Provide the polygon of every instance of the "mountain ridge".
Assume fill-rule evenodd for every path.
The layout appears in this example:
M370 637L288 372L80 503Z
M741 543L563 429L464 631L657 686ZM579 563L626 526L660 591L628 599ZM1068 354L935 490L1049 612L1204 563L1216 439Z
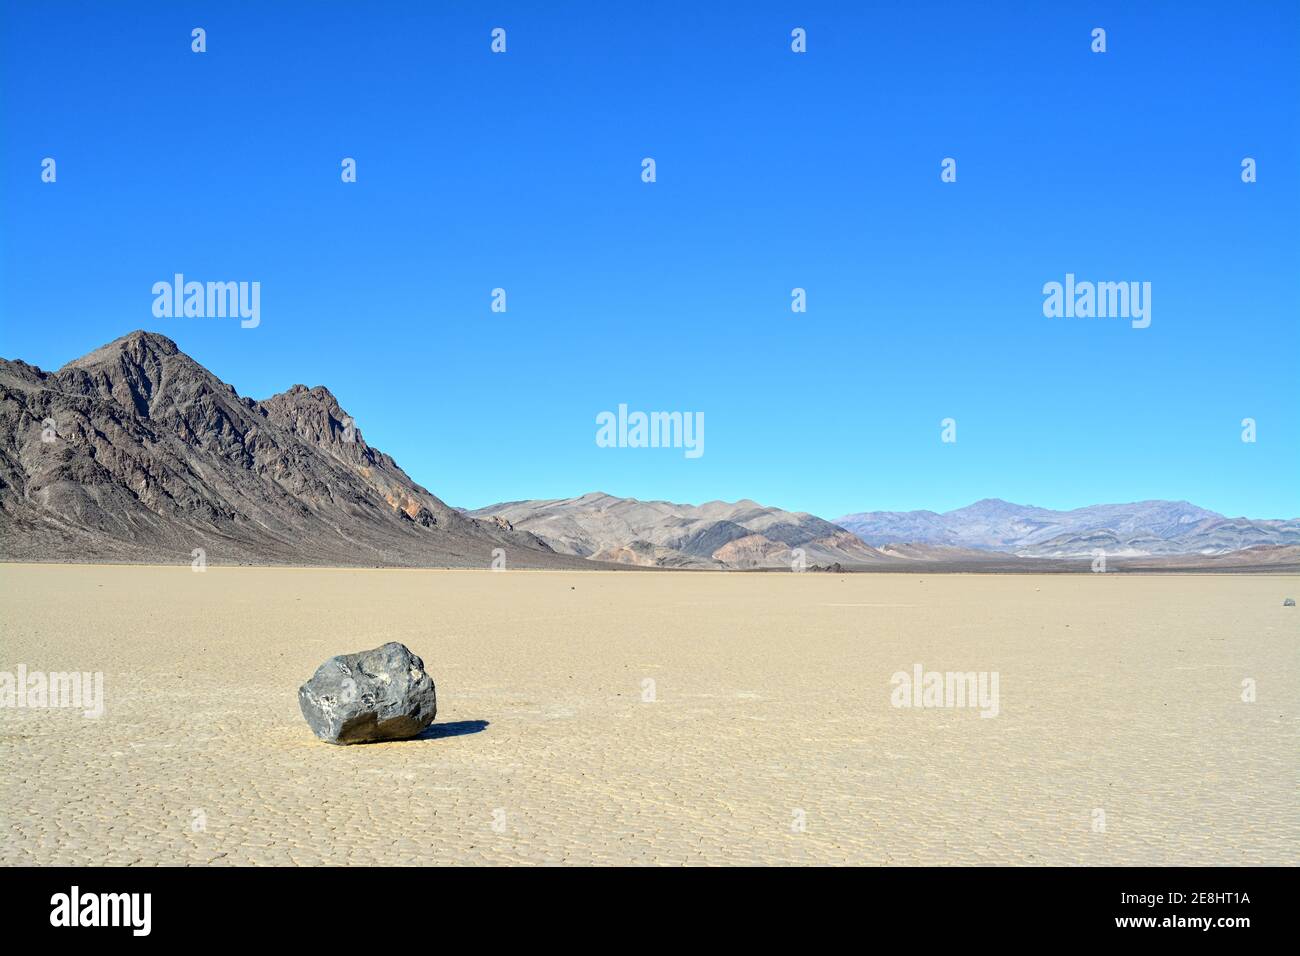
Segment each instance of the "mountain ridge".
M489 566L494 546L504 548L522 565L571 566L539 539L499 522L479 522L456 511L410 478L390 456L370 446L327 388L296 385L260 401L242 396L160 334L137 329L49 372L18 360L0 360L0 557L15 560L189 560L197 548L215 562L411 566Z
M992 499L982 499L967 506L940 513L929 511L851 513L834 521L868 544L878 546L897 542L967 548L1013 554L1026 557L1074 557L1101 550L1121 557L1194 554L1213 555L1255 547L1300 545L1300 519L1260 519L1230 518L1188 502L1151 499L1130 503L1093 505L1062 511Z
M642 566L735 569L836 565L871 566L893 563L896 559L862 543L849 532L811 514L767 507L747 498L734 502L716 500L694 505L613 496L603 492L590 492L573 498L525 500L499 503L467 512L478 517L497 516L546 540L557 552Z
M511 567L591 567L591 562L640 567L747 569L818 567L893 570L914 566L1028 568L1033 560L1054 559L1065 569L1099 550L1118 558L1239 555L1219 566L1292 562L1300 545L1300 521L1230 518L1185 501L1148 500L1059 511L987 497L950 511L860 512L830 522L807 512L764 506L750 498L692 505L590 492L575 498L519 499L469 511L451 507L405 473L391 456L371 446L328 386L297 384L261 400L243 396L159 333L137 329L48 372L21 360L0 359L0 560L187 561L200 548L216 563L487 567L502 548Z

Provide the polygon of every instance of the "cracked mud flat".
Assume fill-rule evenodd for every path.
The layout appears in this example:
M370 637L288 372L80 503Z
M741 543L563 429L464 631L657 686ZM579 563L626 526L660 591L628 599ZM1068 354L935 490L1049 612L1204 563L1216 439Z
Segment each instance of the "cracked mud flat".
M801 864L1295 864L1300 856L1300 615L1281 601L1300 590L1297 576L966 576L358 570L20 565L0 565L0 671L104 671L106 710L98 721L71 710L0 709L0 863L173 865L506 863ZM437 684L440 711L432 732L416 741L341 748L316 741L298 712L296 689L325 658L399 640L424 659ZM1000 715L982 720L976 710L893 708L890 676L919 662L928 670L998 671ZM1257 681L1257 702L1241 701L1243 679Z

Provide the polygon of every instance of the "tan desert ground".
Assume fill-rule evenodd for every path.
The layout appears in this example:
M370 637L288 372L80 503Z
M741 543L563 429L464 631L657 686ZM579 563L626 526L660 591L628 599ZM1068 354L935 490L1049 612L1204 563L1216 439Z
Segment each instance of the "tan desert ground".
M1300 614L1282 600L1300 592L1297 576L774 574L280 569L29 565L0 565L0 671L103 671L107 710L98 721L71 709L0 709L0 862L7 864L887 864L1295 864L1300 856ZM338 748L314 739L298 710L297 688L325 658L395 640L409 645L436 679L440 709L433 730L415 741ZM998 673L999 710L893 707L892 674L924 670Z

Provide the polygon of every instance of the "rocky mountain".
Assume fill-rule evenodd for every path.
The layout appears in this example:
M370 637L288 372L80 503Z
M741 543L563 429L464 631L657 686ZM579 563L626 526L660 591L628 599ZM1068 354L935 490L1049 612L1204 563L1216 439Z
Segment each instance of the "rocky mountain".
M789 512L744 500L733 503L716 501L697 506L617 497L597 492L574 498L500 503L470 512L474 517L497 517L543 538L557 552L598 560L646 566L688 568L790 568L796 549L803 548L805 565L869 566L895 563L895 559L865 545L846 530L809 514Z
M1226 517L1183 502L1153 501L1056 511L989 499L949 512L863 513L832 522L743 500L690 505L588 494L578 498L507 502L468 513L449 506L410 478L391 457L372 447L327 388L298 385L262 401L243 397L160 335L134 331L50 373L18 360L0 360L0 560L190 562L196 548L212 563L489 567L496 548L504 549L508 567L591 567L591 560L642 567L734 569L789 568L801 549L807 569L1078 570L1077 558L1101 550L1134 568L1293 567L1300 552L1300 520L1262 521ZM1179 554L1215 559L1185 562Z
M410 479L391 457L370 446L327 388L298 385L260 402L240 395L161 335L137 330L49 373L21 361L0 360L0 559L23 560L191 562L193 549L203 549L209 562L489 567L494 547L506 549L508 566L572 566L578 562L554 553L543 541L504 522L468 518Z
M1300 520L1256 520L1226 517L1183 501L1145 501L1136 503L1096 505L1062 512L992 499L986 499L965 507L940 514L931 511L873 512L846 515L835 522L872 546L901 542L1003 552L1028 557L1066 557L1088 555L1100 549L1113 556L1146 556L1192 554L1220 554L1254 547L1300 545Z

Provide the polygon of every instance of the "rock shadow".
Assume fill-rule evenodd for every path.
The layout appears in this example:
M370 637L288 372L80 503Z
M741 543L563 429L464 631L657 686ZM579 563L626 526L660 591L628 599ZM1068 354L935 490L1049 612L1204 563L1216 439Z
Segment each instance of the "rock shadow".
M488 720L468 720L430 725L412 739L419 741L455 737L482 732L490 725Z

